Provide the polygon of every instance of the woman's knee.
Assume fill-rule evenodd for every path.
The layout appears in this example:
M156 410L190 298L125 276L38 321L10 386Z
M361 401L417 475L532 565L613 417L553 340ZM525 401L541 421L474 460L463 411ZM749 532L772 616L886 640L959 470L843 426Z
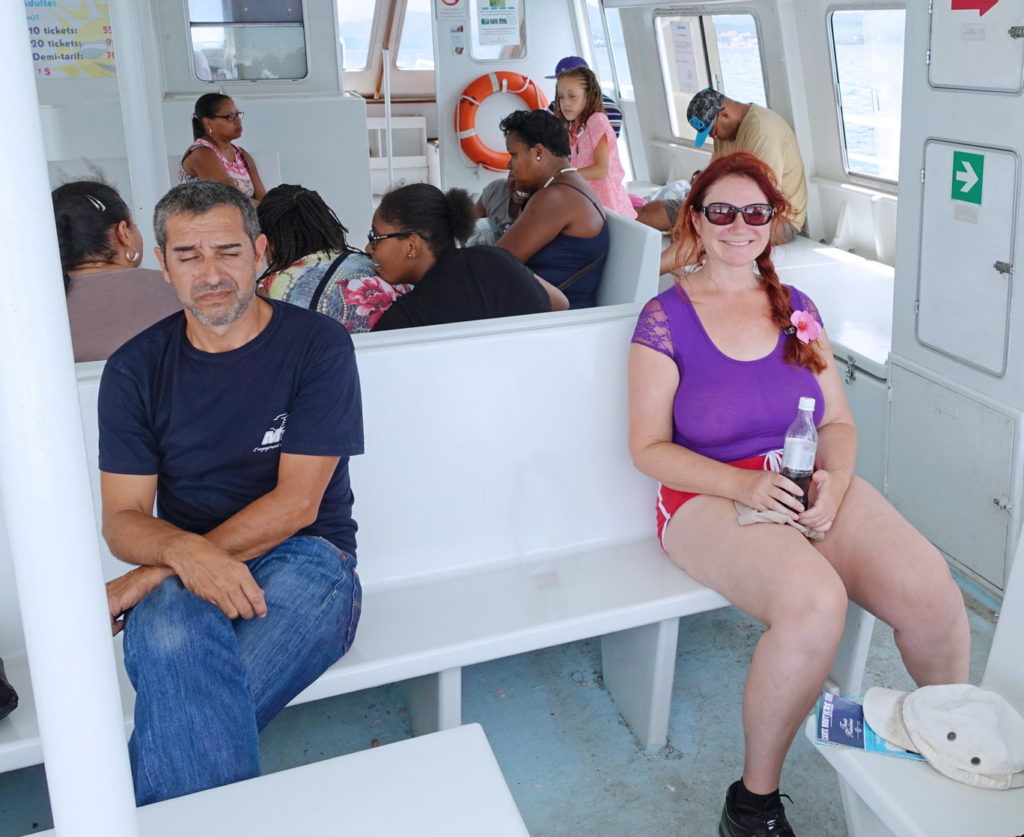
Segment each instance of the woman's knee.
M783 589L774 597L769 610L769 627L797 636L801 645L809 648L813 646L821 651L834 650L842 635L848 604L847 592L840 578L831 568L823 568L818 571L803 575L798 582L791 583L788 589Z
M913 589L905 591L904 600L895 610L892 626L898 630L924 630L941 634L958 628L961 624L966 625L966 610L962 592L956 583L945 561L934 547L930 547L934 555L914 577Z

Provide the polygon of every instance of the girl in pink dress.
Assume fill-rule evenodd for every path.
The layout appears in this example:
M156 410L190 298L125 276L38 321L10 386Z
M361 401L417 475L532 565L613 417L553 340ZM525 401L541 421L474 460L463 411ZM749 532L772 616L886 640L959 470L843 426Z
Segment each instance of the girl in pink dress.
M603 206L629 218L636 218L636 212L624 187L624 171L618 153L615 134L604 111L601 89L595 75L589 68L582 66L561 72L557 77L555 113L568 129L572 164L587 181Z

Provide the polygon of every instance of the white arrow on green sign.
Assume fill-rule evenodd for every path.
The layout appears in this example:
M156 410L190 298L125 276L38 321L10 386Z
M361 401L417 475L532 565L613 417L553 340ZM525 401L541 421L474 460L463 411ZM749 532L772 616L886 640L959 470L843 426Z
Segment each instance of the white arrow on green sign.
M984 155L960 151L953 151L951 199L980 205L982 201L984 162Z

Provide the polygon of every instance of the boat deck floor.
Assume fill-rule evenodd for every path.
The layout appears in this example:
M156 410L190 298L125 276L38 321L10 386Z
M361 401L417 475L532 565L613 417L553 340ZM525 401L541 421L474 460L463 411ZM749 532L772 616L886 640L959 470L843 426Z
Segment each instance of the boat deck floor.
M630 732L600 680L598 640L582 641L470 667L464 670L464 721L482 723L530 833L536 837L710 837L715 834L726 787L739 776L742 762L741 694L748 663L762 627L733 607L681 619L677 670L668 747L646 753ZM261 735L265 773L408 738L412 733L400 683L288 708ZM789 817L797 835L840 837L847 834L835 776L803 736L798 734L785 766L781 791L790 794ZM0 775L0 837L17 837L53 827L41 765ZM914 688L900 661L888 626L876 625L864 686L880 685L908 689ZM971 680L979 682L993 633L995 602L965 583L973 639ZM339 825L344 826L344 808L339 807Z

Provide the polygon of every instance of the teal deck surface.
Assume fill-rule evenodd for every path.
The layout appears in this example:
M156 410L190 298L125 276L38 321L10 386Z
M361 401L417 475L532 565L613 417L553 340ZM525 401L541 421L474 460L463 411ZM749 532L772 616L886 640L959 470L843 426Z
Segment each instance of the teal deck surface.
M748 663L761 626L732 607L681 619L677 668L668 747L645 753L624 723L599 679L599 641L588 640L464 668L464 722L481 722L530 833L538 837L706 837L715 836L725 790L740 773L742 761L741 692ZM411 733L401 683L288 708L261 734L265 773L407 738ZM788 815L797 835L839 837L846 835L836 778L802 735L797 735L783 774L782 791L792 796ZM0 837L17 837L52 827L42 766L0 774ZM874 685L913 689L893 644L891 629L877 625L865 675L865 689ZM972 682L980 679L994 626L993 601L967 593L973 637ZM337 806L339 823L344 823L344 799L340 793L323 804Z

